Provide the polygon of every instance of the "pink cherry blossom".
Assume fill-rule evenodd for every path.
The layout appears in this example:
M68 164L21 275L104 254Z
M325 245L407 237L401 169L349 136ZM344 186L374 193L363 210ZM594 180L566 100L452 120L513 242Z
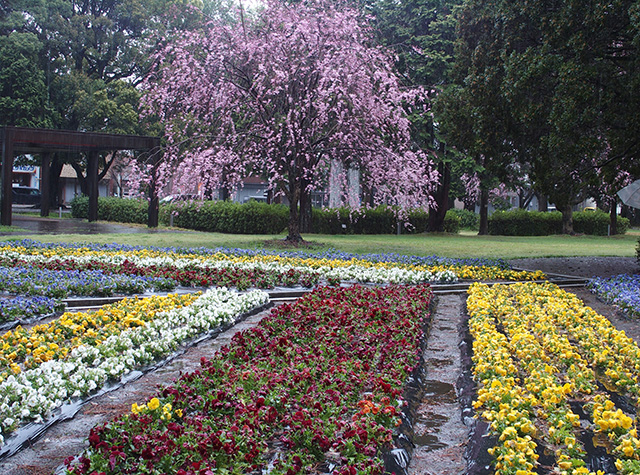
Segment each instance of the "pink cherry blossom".
M146 114L157 116L165 125L167 144L163 163L158 167L158 184L187 192L197 186L204 187L206 193L221 187L239 187L244 177L254 175L265 177L273 194L285 196L290 204L289 239L300 240L298 206L302 192L327 187L331 162L341 161L344 170L359 169L362 187L374 191L374 202L398 205L402 208L429 205L431 188L438 178L429 157L412 147L408 120L402 106L417 96L416 91L404 91L393 72L391 59L386 51L373 45L370 34L358 12L323 1L290 4L269 0L261 10L244 15L238 24L210 23L203 31L185 32L178 41L173 41L156 55L154 70L144 82ZM345 179L341 182L343 195L347 196L347 184Z

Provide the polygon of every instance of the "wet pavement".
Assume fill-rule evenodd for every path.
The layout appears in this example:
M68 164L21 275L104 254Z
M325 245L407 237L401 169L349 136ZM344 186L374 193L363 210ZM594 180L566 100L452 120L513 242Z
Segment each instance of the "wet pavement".
M463 310L464 297L459 295L441 295L434 314L424 354L426 380L422 400L417 409L417 419L414 424L414 433L413 442L415 446L408 472L409 475L457 475L465 473L466 466L465 451L470 429L462 422L462 411L457 395L457 381L461 373L460 336L458 328Z
M176 232L175 230L152 228L142 225L133 225L119 224L108 222L89 222L85 219L73 218L46 218L33 216L14 214L12 217L12 226L16 228L21 228L10 232L0 232L0 235L8 236L12 235L35 234L95 234L118 233L153 233Z

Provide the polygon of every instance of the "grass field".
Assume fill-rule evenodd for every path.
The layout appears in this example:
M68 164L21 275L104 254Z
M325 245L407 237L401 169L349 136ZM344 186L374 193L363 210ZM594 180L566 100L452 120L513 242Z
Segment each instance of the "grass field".
M447 234L393 235L305 235L305 239L313 243L312 250L338 249L347 252L362 253L383 253L392 252L410 255L434 255L448 257L497 257L508 258L579 256L610 256L633 257L640 234L640 229L633 229L623 236L555 236L533 237L479 236L473 231L464 231L456 235ZM169 231L161 229L154 232L88 235L69 234L53 235L21 235L3 236L4 240L30 238L46 242L83 242L114 243L148 246L219 247L264 248L265 243L284 239L285 235L235 235L212 233Z

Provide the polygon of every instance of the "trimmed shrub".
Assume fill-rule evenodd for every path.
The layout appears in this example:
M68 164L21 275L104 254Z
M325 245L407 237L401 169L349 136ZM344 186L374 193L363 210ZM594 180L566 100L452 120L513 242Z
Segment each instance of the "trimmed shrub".
M320 234L392 234L397 233L398 222L394 208L382 205L375 208L353 210L345 207L330 209L312 209L313 232ZM401 234L407 234L422 233L426 231L428 220L428 213L421 209L413 209L408 214L408 226L401 224ZM460 229L460 220L458 216L447 211L444 224L445 232L452 233L458 233Z
M610 216L608 213L598 210L592 211L575 212L573 215L573 220L574 232L579 233L593 235L608 235L610 223ZM625 234L628 230L630 226L630 222L628 218L617 216L617 222L618 234Z
M215 232L239 234L278 234L286 228L288 223L288 207L284 205L271 205L254 201L243 204L227 201L195 201L191 202L182 202L162 205L160 209L160 222L166 225L171 224L171 216L173 216L173 226L209 232Z
M488 219L489 234L495 235L518 236L541 236L553 234L562 234L562 215L559 211L549 212L527 211L520 209L516 209L508 211L496 211ZM610 221L609 214L599 211L573 212L573 226L576 233L595 235L607 235ZM623 234L629 229L629 222L627 218L618 217L618 233Z
M462 229L479 230L479 215L472 211L464 209L451 209L446 213L450 213L460 218L460 228Z
M99 219L107 221L127 223L148 224L148 201L143 199L128 199L113 197L99 198Z
M488 219L488 226L489 234L495 235L518 236L541 236L561 233L562 229L562 214L559 212L548 212L528 211L521 209L515 209L507 211L495 211Z
M88 218L89 198L88 196L75 196L70 203L71 209L71 214L73 218Z
M115 222L145 224L148 222L147 213L148 204L146 200L138 199L128 199L113 197L98 197L98 220ZM71 213L73 218L82 218L86 219L88 217L89 199L87 196L76 196L71 202Z
M445 216L444 227L445 232L450 233L456 234L460 232L461 226L461 218L457 214L450 212L453 210L448 210Z

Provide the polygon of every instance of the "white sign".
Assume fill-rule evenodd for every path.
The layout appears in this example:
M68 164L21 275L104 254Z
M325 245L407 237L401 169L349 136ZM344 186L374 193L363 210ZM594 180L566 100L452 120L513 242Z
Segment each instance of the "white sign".
M36 167L35 166L25 165L18 165L13 167L13 172L26 173L35 173L36 169Z

